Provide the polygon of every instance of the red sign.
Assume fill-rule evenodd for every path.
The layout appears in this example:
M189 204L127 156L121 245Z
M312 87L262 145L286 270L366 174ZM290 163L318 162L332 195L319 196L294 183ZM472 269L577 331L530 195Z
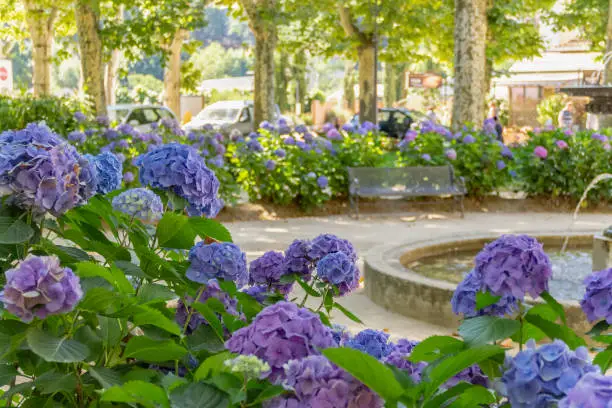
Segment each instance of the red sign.
M0 80L3 81L7 80L8 78L8 72L6 68L2 67L0 67Z

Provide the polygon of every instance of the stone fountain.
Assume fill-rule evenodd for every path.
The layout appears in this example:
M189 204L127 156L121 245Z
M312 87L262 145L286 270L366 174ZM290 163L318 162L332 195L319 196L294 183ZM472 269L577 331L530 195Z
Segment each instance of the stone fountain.
M612 225L601 233L594 236L592 258L592 263L593 271L598 271L612 267Z

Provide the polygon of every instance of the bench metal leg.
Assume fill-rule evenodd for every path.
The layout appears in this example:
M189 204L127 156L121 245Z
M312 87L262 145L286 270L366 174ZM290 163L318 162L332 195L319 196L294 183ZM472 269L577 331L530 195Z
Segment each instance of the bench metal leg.
M455 205L459 207L459 209L461 216L462 220L464 217L464 196L462 195L460 196L454 196L454 199Z
M357 219L359 218L358 205L358 196L349 193L349 197L350 209L349 216L353 216Z

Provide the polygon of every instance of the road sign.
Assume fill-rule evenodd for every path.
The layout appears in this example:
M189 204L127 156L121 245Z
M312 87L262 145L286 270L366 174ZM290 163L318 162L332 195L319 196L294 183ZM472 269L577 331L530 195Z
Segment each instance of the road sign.
M439 88L442 83L442 76L435 74L423 74L406 72L406 88Z
M5 59L0 59L0 94L5 93L12 93L13 89L12 61Z

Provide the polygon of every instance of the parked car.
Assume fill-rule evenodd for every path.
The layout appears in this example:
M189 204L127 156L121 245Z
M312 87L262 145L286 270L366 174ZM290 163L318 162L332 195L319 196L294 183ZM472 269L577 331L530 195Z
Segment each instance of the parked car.
M378 111L378 121L379 129L390 137L399 138L403 137L406 132L411 128L413 124L418 124L427 120L426 114L416 111L411 111L401 108L380 108ZM359 118L358 114L352 118L351 123L355 126L359 126Z
M108 116L111 122L112 123L116 123L117 125L126 123L138 130L142 132L146 132L151 130L151 124L156 123L163 119L168 118L177 120L173 112L164 106L156 105L144 105L122 104L112 105L107 107Z
M208 125L213 127L213 129L222 133L228 134L235 130L244 135L256 130L259 124L254 124L254 110L252 101L223 101L216 102L206 107L200 112L188 123L183 127L185 131L196 130L201 130ZM275 121L282 117L277 105L276 110Z

